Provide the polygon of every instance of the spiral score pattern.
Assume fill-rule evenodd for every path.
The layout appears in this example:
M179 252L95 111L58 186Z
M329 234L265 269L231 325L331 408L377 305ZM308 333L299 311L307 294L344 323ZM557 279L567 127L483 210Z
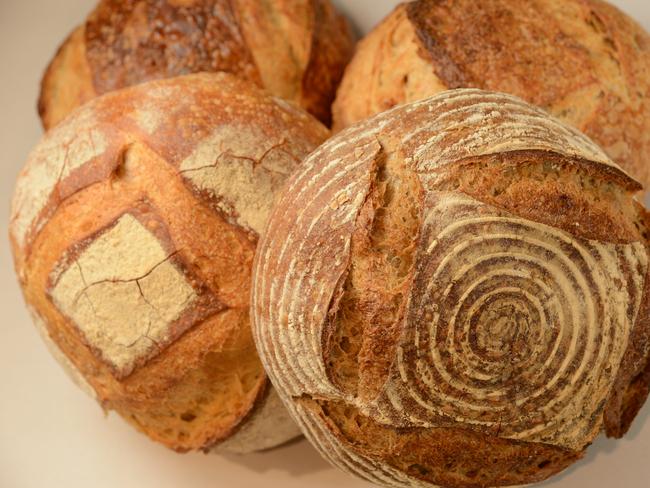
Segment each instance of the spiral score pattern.
M639 243L619 245L576 238L558 229L504 214L466 196L431 194L427 203L428 210L407 312L405 331L398 349L395 368L377 412L396 426L427 426L452 421L500 432L501 437L546 442L580 450L599 429L598 417L625 349L640 304L639 290L647 267L645 248Z
M289 182L276 206L256 256L252 301L254 337L264 366L296 421L315 446L332 463L363 478L385 486L434 487L384 455L393 456L392 444L379 453L369 452L361 433L341 432L334 419L369 419L401 442L413 432L439 432L441 428L506 441L502 473L510 472L507 463L519 456L532 461L530 449L556 449L557 461L546 473L547 477L573 462L569 456L581 453L603 428L603 411L614 387L638 322L637 317L645 296L648 256L646 244L637 236L610 239L604 230L591 240L589 215L576 213L576 219L554 225L542 206L497 208L488 197L464 194L446 177L471 158L499 155L489 161L515 165L508 155L525 152L544 185L543 163L553 154L552 171L589 177L631 195L639 186L586 137L511 96L472 90L457 90L388 111L342 132L310 155ZM419 238L414 248L411 275L384 296L380 290L348 289L350 270L363 259L352 239L375 224L368 224L368 210L387 174L417 178L421 192L417 198ZM331 371L329 349L334 331L350 343L382 348L344 357L348 364L368 364L387 351L396 351L386 373L358 369L359 386L370 377L373 388L360 393L339 384ZM341 327L347 309L339 304L346 293L361 295L370 302L398 296L395 328L386 337L369 321L370 329L356 317ZM359 264L368 282L383 275L368 270ZM594 200L611 198L594 185ZM529 475L511 474L514 481L530 482ZM330 403L341 406L342 411L328 411ZM370 266L385 266L379 259Z

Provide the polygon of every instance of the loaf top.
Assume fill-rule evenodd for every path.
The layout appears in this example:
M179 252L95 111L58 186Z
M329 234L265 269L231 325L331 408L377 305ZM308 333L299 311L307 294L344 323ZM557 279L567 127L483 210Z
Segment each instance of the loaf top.
M43 137L20 174L13 199L10 232L16 268L27 303L52 340L95 391L102 406L116 410L149 435L178 450L206 448L232 434L264 396L267 381L252 343L248 315L251 267L257 241L279 190L304 157L329 135L327 130L306 112L228 73L198 74L147 83L106 94L87 103Z
M12 205L11 232L17 268L24 283L28 278L32 249L40 234L63 205L94 185L128 180L130 165L140 165L143 159L157 159L185 184L191 194L244 233L254 244L266 221L276 194L284 181L304 156L325 137L326 131L307 114L280 99L274 100L245 82L225 73L193 75L124 90L92 101L76 111L72 117L49 133L32 153L18 180ZM91 309L80 311L77 293L85 282L107 282L149 276L152 270L162 273L159 284L166 287L168 318L155 315L135 322L154 324L154 343L140 341L144 351L153 351L163 336L171 340L192 325L196 316L181 317L183 309L196 300L195 290L182 279L187 270L179 271L167 261L178 260L179 251L165 224L166 215L157 216L148 196L145 179L116 198L134 203L122 203L121 215L77 242L72 242L50 277L49 290L62 307L77 310L79 326L93 323ZM135 347L117 344L120 323L130 328L128 317L134 311L124 306L113 311L114 337L94 338L118 376L128 375L142 358ZM79 210L107 218L101 200ZM173 323L176 329L173 335L168 329ZM46 249L49 242L39 242ZM85 332L102 335L96 330Z
M477 2L470 0L418 0L402 4L361 42L341 84L334 108L335 130L397 105L428 97L447 89L475 88L512 94L538 106L585 133L602 147L610 157L644 184L650 183L650 171L646 162L650 153L650 139L646 121L650 119L650 36L632 19L608 3L598 0L489 0Z
M259 156L261 164L273 171L276 158L273 153L289 153L288 145L300 145L303 152L328 132L295 106L277 98L273 99L245 82L225 73L191 75L128 90L92 101L76 111L74 116L48 134L31 154L18 180L12 207L12 237L19 248L27 249L60 201L96 182L110 178L122 162L123 152L134 142L141 142L150 146L199 190L209 190L201 194L208 199L210 191L224 199L219 206L230 207L231 218L249 230L259 233L265 220L265 206L269 201L269 195L240 192L242 182L234 179L224 188L211 188L204 171L211 168L199 166L205 161L221 156L237 158L238 151L248 153L242 159ZM276 147L258 144L260 139L286 132L286 142Z
M97 95L146 81L201 72L227 71L268 89L274 95L296 102L324 122L329 123L330 107L344 68L352 53L353 38L346 20L334 8L328 0L277 0L261 3L255 0L101 0L84 24L74 31L61 47L44 76L39 104L39 111L46 129L55 125L75 107Z
M255 263L253 302L255 340L268 373L309 436L333 462L369 480L392 486L488 486L527 483L544 479L575 461L603 428L615 433L630 426L625 407L645 401L645 394L622 401L626 394L637 395L634 381L646 367L649 341L647 215L632 196L640 187L585 136L515 97L476 90L454 90L388 111L344 130L316 150L289 182L270 219L266 237L260 245Z

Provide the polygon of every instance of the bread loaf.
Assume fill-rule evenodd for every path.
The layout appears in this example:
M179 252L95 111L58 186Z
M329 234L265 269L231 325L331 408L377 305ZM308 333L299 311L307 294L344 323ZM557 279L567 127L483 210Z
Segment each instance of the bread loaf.
M614 7L601 0L418 0L401 5L361 42L341 84L334 107L335 130L399 104L414 101L452 88L475 88L510 93L539 106L588 135L606 151L611 158L646 186L650 184L650 38L637 23Z
M254 346L249 323L249 295L252 264L257 241L277 192L305 156L329 135L327 130L312 117L284 101L272 99L251 84L226 73L194 75L142 84L93 99L48 133L31 154L17 184L13 202L10 233L15 265L25 299L46 341L80 386L97 398L104 409L113 410L151 438L179 451L207 449L224 441L232 451L264 450L299 434L270 388Z
M611 436L623 435L648 395L650 334L647 212L631 197L640 187L585 136L513 96L473 90L457 90L393 109L343 131L312 153L289 181L270 218L255 259L252 306L254 339L271 380L310 440L333 464L379 485L399 487L486 487L529 483L545 479L572 464L603 429Z
M335 11L329 0L273 0L261 2L257 0L101 0L86 22L75 30L60 48L44 75L39 102L39 111L45 129L55 125L77 106L97 95L145 81L199 72L228 71L265 87L271 94L296 102L327 124L330 119L330 107L344 68L352 53L353 39L347 20Z

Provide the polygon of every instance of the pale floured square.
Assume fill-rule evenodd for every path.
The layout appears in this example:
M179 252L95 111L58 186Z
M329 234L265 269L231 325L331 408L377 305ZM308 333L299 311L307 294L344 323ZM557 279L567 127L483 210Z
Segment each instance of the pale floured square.
M173 263L159 240L132 215L125 213L109 231L101 234L74 259L58 277L51 292L54 303L70 319L83 334L88 344L100 352L104 361L108 363L121 375L128 374L140 361L149 357L159 344L169 341L172 325L194 301L198 296L183 274Z
M262 233L277 192L298 162L291 154L295 149L281 141L270 141L264 133L250 127L238 127L220 126L213 133L198 144L194 152L187 157L180 165L181 172L197 189L207 193L217 202L217 206L226 214L235 216L236 223L258 233Z

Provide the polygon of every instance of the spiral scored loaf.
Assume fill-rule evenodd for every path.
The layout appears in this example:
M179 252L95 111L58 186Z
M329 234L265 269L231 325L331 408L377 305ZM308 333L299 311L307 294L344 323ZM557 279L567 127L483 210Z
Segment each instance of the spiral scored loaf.
M583 135L514 97L475 90L455 90L383 113L338 134L312 153L289 181L270 218L255 260L252 306L254 337L263 363L279 393L308 437L332 463L375 483L388 486L482 487L529 483L547 478L577 460L602 428L615 437L624 434L648 394L650 340L647 221L645 211L631 196L640 187Z
M336 130L401 103L412 102L452 88L476 88L513 94L541 107L585 133L602 147L622 167L645 185L650 184L650 81L650 37L638 24L614 7L599 0L418 0L400 6L360 43L342 81L333 110Z
M347 20L335 10L329 0L161 0L101 0L84 24L75 30L61 47L44 75L39 103L39 111L45 129L55 125L74 108L98 95L145 81L200 72L228 71L266 88L271 94L296 102L324 122L330 123L330 107L345 66L352 54L354 41Z
M16 268L28 307L48 344L71 375L107 409L113 409L144 433L175 450L206 449L220 442L232 451L261 450L283 442L300 433L269 386L250 333L249 298L253 258L258 238L279 188L304 157L328 136L328 131L311 116L283 101L272 99L250 84L225 73L195 75L148 83L105 95L86 104L45 136L30 156L14 194L10 233Z

